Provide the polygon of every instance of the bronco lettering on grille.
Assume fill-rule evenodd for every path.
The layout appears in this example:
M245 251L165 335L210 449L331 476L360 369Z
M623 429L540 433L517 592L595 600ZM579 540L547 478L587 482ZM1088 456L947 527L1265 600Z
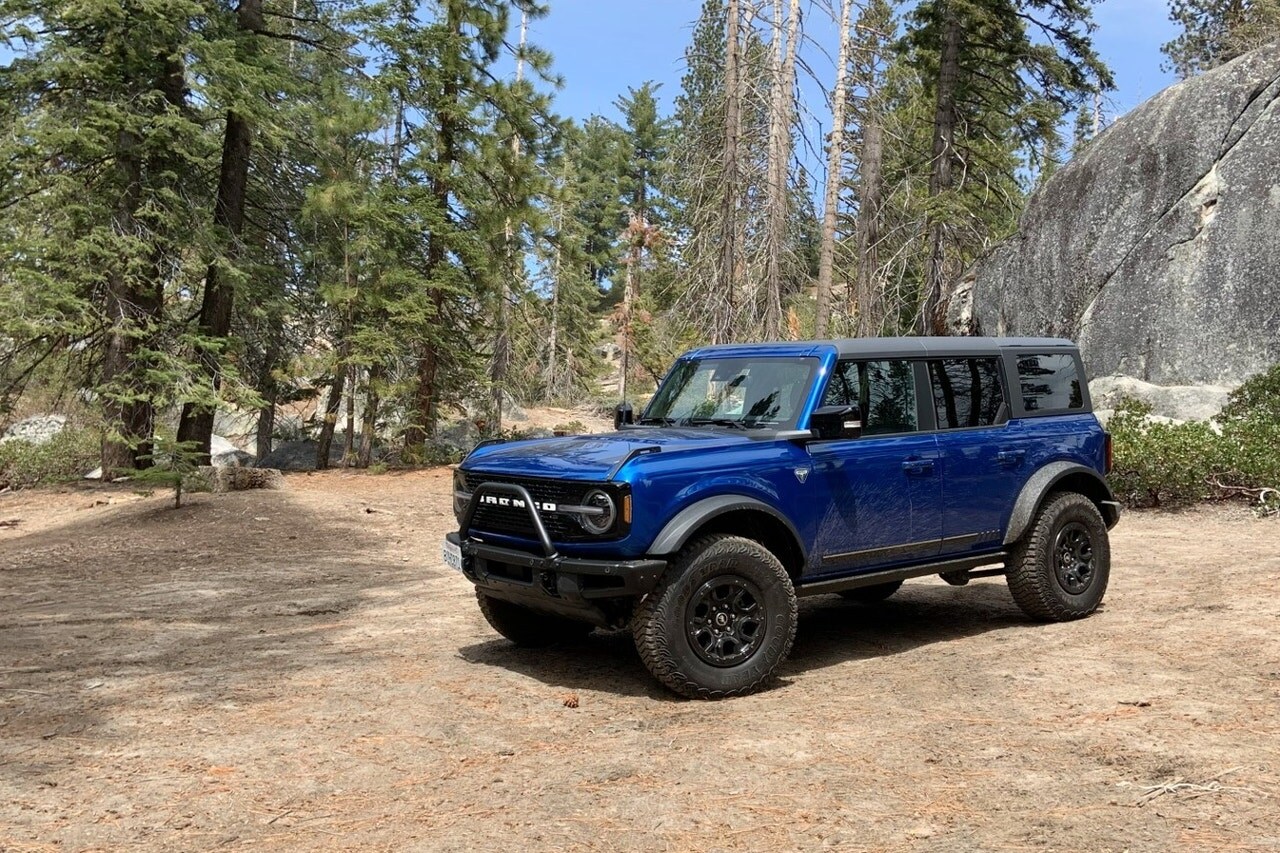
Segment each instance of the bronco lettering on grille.
M523 499L487 494L480 497L479 502L484 505L524 509L527 505ZM556 503L541 502L535 502L536 508L544 512L557 512L557 507Z

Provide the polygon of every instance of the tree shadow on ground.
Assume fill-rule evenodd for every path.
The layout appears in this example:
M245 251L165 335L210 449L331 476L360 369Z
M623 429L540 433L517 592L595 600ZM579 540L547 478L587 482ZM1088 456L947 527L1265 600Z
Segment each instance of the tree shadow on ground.
M801 600L796 642L778 674L783 683L802 676L805 672L843 663L898 654L923 646L955 641L992 631L1028 625L1001 583L977 583L961 588L931 584L908 584L891 599L870 606L849 602L837 596L818 596ZM672 694L658 686L637 656L629 632L594 633L583 640L542 649L521 649L501 638L460 648L461 657L471 663L508 669L553 686L664 699L674 698Z
M177 511L156 498L103 508L93 502L61 524L0 541L0 742L0 771L39 771L39 763L65 760L54 744L65 738L82 740L123 725L134 709L158 710L175 720L212 705L241 706L278 698L283 680L313 668L338 667L351 650L341 636L360 623L359 608L384 591L423 580L425 572L389 555L361 513L317 514L283 492L246 492L223 496L199 496Z

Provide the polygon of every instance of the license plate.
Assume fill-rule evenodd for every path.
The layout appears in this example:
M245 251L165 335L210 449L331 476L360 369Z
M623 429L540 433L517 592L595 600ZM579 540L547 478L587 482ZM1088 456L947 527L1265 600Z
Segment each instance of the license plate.
M443 549L442 554L444 563L449 567L459 571L463 571L463 556L460 546L446 539L443 544Z

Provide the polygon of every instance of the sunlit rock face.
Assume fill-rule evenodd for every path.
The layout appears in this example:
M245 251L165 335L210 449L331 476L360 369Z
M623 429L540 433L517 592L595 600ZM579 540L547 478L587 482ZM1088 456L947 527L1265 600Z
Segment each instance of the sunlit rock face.
M1080 341L1092 376L1123 375L1162 385L1231 384L1280 361L1280 43L1274 43L1205 74L1170 87L1116 122L1048 180L1030 201L1016 235L982 260L951 296L948 319L953 332L970 334L1066 336Z

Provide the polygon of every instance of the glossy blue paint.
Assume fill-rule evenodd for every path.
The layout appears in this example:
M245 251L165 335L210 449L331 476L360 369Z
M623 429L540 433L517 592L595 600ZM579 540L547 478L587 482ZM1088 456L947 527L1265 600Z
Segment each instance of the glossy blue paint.
M999 550L1016 495L1034 472L1048 462L1067 460L1104 472L1104 434L1094 415L1087 413L1019 418L991 427L819 441L771 433L714 427L636 427L609 434L494 444L477 449L461 466L465 471L599 483L611 477L631 487L633 520L626 538L595 542L555 543L566 556L605 559L642 558L666 523L682 510L705 498L737 494L759 500L786 516L798 532L807 556L806 577L849 573L944 556ZM685 358L786 356L815 358L820 363L798 424L806 429L837 360L837 345L804 343L710 347L690 352ZM485 542L536 551L535 542L479 529L473 536ZM655 447L659 450L626 459L634 449Z

